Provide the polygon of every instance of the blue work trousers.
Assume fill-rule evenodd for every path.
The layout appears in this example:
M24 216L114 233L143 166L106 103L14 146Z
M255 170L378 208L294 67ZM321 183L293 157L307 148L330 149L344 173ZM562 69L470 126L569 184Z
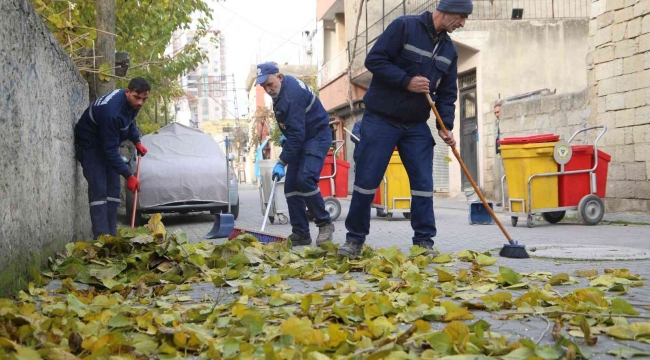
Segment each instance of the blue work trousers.
M288 164L284 188L293 232L299 235L310 237L309 223L305 209L307 208L314 217L316 225L320 226L331 223L331 218L325 207L318 185L320 174L324 164L325 158L332 142L332 137L329 127L317 133L314 137L305 141L300 151L302 155L298 162Z
M120 193L121 187L120 180L120 176L108 163L101 149L95 149L91 148L82 150L83 154L81 161L83 169L83 174L88 184L88 194L90 209L90 214L94 239L97 239L100 235L107 234L115 236L117 232L117 212L120 201Z
M432 245L436 232L433 204L433 154L434 142L430 129L426 123L414 124L407 128L393 125L386 121L379 115L366 110L363 116L364 123L361 129L361 140L356 149L356 167L354 189L349 212L345 222L348 232L345 239L356 242L363 243L369 233L371 204L377 189L386 171L390 159L396 145L402 161L408 175L411 191L411 225L414 231L414 235L412 239L414 245Z

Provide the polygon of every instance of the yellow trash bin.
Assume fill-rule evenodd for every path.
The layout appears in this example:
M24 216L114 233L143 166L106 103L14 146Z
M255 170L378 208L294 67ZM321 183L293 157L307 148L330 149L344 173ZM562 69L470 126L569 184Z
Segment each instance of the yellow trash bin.
M501 155L503 159L509 198L511 206L510 212L530 213L537 209L552 208L558 207L558 176L535 177L531 182L531 194L532 210L528 198L528 181L531 175L537 174L557 172L557 164L554 159L553 152L559 136L550 134L527 137L504 139L500 141Z
M381 183L379 188L381 205L384 205L390 220L392 211L396 210L404 212L407 219L410 215L411 201L410 185L407 173L397 150L395 150L392 155L385 173L384 178Z

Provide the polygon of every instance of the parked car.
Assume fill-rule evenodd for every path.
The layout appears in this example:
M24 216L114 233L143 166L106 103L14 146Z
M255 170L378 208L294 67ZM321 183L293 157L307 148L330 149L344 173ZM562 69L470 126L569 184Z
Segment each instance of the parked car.
M151 134L145 135L140 139L149 152L141 160L139 176L141 187L138 193L138 203L136 209L136 225L143 224L143 214L164 213L175 213L186 214L192 212L226 213L228 209L228 200L230 200L232 214L237 219L239 211L238 181L232 166L233 154L228 154L228 159L212 136L199 130L176 123L173 123ZM126 190L126 205L128 218L133 212L135 195ZM135 151L127 163L131 171L135 174L137 169L137 155Z

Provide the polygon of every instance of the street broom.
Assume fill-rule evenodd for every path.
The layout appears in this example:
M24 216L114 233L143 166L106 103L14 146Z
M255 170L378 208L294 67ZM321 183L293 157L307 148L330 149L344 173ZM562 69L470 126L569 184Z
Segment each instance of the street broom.
M228 240L231 240L235 238L240 235L249 234L257 238L261 242L265 243L278 242L286 241L286 237L276 235L264 232L265 226L270 213L270 210L273 205L275 191L278 180L279 179L277 175L273 175L273 183L270 194L266 209L262 226L260 230L261 231L257 231L238 227L235 227L231 234L228 236Z
M504 245L499 254L500 256L510 258L528 258L530 257L526 250L524 245L520 245L512 239L499 220L475 183L460 156L458 150L454 147L452 147L452 151L459 163L464 174L470 182L476 193L478 195L486 209L502 231L509 243ZM431 108L435 115L439 126L447 137L448 132L429 93L425 93Z

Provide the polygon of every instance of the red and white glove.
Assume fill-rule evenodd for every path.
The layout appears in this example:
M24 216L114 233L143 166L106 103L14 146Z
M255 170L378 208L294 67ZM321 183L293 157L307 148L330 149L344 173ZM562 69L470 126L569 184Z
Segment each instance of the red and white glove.
M127 188L133 193L134 193L140 189L140 185L139 181L136 177L132 175L127 180Z
M135 148L137 149L139 155L143 156L147 153L147 149L143 146L141 142L139 142L135 144Z

